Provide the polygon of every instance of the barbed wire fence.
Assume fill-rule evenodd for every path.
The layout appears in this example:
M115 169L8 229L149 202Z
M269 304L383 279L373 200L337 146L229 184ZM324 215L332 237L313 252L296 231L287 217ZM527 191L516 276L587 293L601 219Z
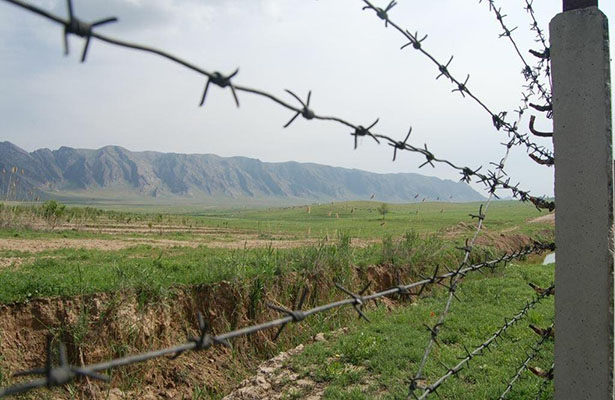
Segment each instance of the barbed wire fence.
M240 106L239 93L247 93L264 98L294 113L282 127L287 128L300 116L307 120L321 120L336 123L352 130L355 150L361 137L369 137L379 144L385 143L393 149L393 162L397 157L398 151L407 151L423 157L424 161L419 167L442 165L460 172L462 182L482 184L489 195L487 201L472 218L478 220L472 237L458 250L463 251L462 262L442 275L437 267L431 275L417 282L397 286L372 294L366 294L369 286L355 292L336 283L336 287L346 295L344 299L305 310L301 310L308 292L305 288L295 310L268 303L270 308L281 313L284 317L213 336L201 313L197 317L199 336L189 338L185 343L162 349L84 366L73 366L68 363L64 344L58 345L59 365L52 365L53 349L51 338L48 337L45 366L16 374L16 376L42 375L42 378L20 383L0 390L0 397L29 391L36 388L60 386L82 376L105 381L109 378L100 372L165 356L178 357L185 352L205 350L215 346L230 346L231 339L278 327L276 339L288 323L298 323L313 315L341 307L352 306L360 319L369 320L362 310L367 302L387 296L420 296L429 286L441 286L449 290L444 307L436 324L428 329L430 336L417 372L410 380L409 396L421 400L436 392L449 377L456 375L485 350L502 337L506 330L527 316L528 311L545 298L554 294L554 286L537 290L537 295L487 340L470 352L453 368L448 368L446 374L430 384L425 383L423 371L455 299L460 300L456 293L463 278L473 272L488 268L492 270L509 262L529 255L554 250L554 243L536 243L532 246L482 263L468 265L470 255L481 232L489 207L498 196L497 191L510 191L513 197L523 202L530 202L539 210L555 210L555 202L534 196L512 183L504 168L512 148L523 146L531 159L541 165L550 166L554 165L554 156L550 150L531 141L529 134L521 133L520 123L524 114L530 107L552 117L550 85L549 48L543 31L538 26L530 0L525 0L525 8L533 21L530 27L535 32L543 50L530 52L539 59L537 67L530 66L512 35L517 28L510 29L504 22L505 15L496 6L494 0L487 1L504 31L501 37L507 37L521 60L526 84L515 122L508 122L509 111L496 112L468 88L469 74L462 80L455 77L450 70L453 56L445 63L440 62L425 49L424 42L427 37L402 28L390 19L389 14L396 4L393 0L384 8L375 7L369 0L361 0L365 5L362 9L374 11L376 16L401 34L407 42L401 49L411 46L435 64L439 73L436 78L444 77L454 85L452 91L472 100L489 115L495 129L506 133L508 141L504 143L505 153L499 161L490 163L494 168L482 173L483 166L476 167L462 166L432 153L426 144L420 146L409 144L412 126L402 140L374 131L379 119L366 126L335 116L317 114L311 107L311 90L304 100L291 90L285 90L299 105L294 105L275 94L235 83L239 68L229 74L212 72L165 51L101 34L93 29L99 26L118 21L115 16L89 23L84 22L75 15L71 0L67 0L68 18L55 15L43 9L20 0L3 0L61 25L64 31L64 52L69 53L68 36L75 35L85 39L81 60L85 63L92 38L116 46L158 55L205 77L206 81L199 106L204 106L211 84L231 91L236 107ZM540 350L549 335L544 334L508 384L501 398L508 394ZM535 116L531 116L529 131L538 136L551 136L534 129ZM543 70L548 83L549 89L540 79ZM534 95L545 104L530 103ZM418 389L423 391L420 395L414 392ZM547 387L544 383L541 387L541 392Z

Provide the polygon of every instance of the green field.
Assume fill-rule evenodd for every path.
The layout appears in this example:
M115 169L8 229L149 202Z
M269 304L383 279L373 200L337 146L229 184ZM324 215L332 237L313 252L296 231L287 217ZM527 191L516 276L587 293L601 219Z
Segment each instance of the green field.
M310 287L309 307L341 299L334 281L352 289L364 286L369 279L377 282L371 290L388 289L396 277L407 283L440 268L456 268L464 255L458 248L475 232L476 220L468 215L478 213L480 204L425 203L402 205L389 204L383 214L381 202L354 202L283 208L196 210L102 210L84 207L9 204L0 207L0 301L7 319L6 329L0 329L0 344L6 334L23 349L44 339L47 332L68 344L70 355L96 354L94 362L156 348L156 343L183 340L196 311L205 307L219 317L210 320L219 332L278 317L264 303L293 304L301 287ZM278 343L271 340L272 333L240 341L232 352L233 364L223 363L215 367L225 371L224 378L203 379L199 371L182 378L183 398L220 399L243 378L252 374L260 361L307 340L315 334L349 326L349 334L328 336L330 341L311 345L283 367L317 387L326 399L406 398L407 384L429 335L422 323L432 324L442 310L446 290L434 290L409 305L403 301L387 302L388 308L369 306L368 314L373 324L357 323L351 309L315 316L302 324L290 325ZM463 302L455 302L427 370L428 381L447 371L437 360L450 367L463 350L481 342L524 304L531 294L528 281L548 287L553 278L553 268L534 265L540 259L532 257L498 271L469 277L458 292ZM501 341L494 352L472 362L472 368L446 383L439 393L445 399L490 398L499 394L523 357L525 348L535 339L526 324L547 325L554 314L552 300L548 300L531 312L528 319L509 331L512 341ZM468 263L488 260L536 240L548 242L553 238L553 222L546 219L534 207L514 201L492 202L479 241ZM111 385L138 396L153 393L155 385L142 378L148 371L160 369L166 377L159 385L177 384L169 371L183 362L181 356L175 363L164 362L117 370ZM7 324L27 309L37 313L41 306L49 312L42 325L35 314L27 323L35 327L36 339L19 344L21 327ZM10 383L9 374L25 367L22 359L32 360L31 353L20 354L18 350L0 360L0 386ZM89 398L80 383L48 392L34 392L25 398ZM179 324L170 324L163 336L152 340L143 315L165 315ZM528 398L540 381L524 379L508 399ZM311 389L286 382L280 388L288 399L305 397ZM109 330L108 321L122 321L125 313L135 313L139 324L126 328L118 322ZM226 306L202 302L222 287ZM551 342L537 361L542 368L553 358Z
M137 236L160 233L157 227L169 224L183 227L187 229L204 227L242 231L267 235L290 235L294 238L322 238L336 235L341 232L357 238L381 238L387 235L402 235L407 232L433 233L462 222L473 223L470 214L478 214L481 203L438 203L388 204L388 211L384 216L377 212L382 203L376 202L346 202L328 204L277 208L204 210L192 209L188 212L182 207L151 210L143 207L138 211L100 210L82 207L69 208L63 220L86 226L113 224L124 227L152 224L150 231ZM486 223L489 228L495 230L511 229L530 234L545 228L543 224L525 224L530 220L547 214L538 211L532 205L513 201L497 201L490 205ZM89 232L77 232L73 229L63 229L61 224L52 229L20 229L19 221L0 230L0 235L7 237L18 235L45 237L56 235L87 236ZM181 239L195 237L189 231L181 234L163 232L163 235ZM127 235L135 237L135 233L119 232L120 236ZM88 209L93 210L89 216L83 216Z
M321 262L331 271L339 265L365 266L374 265L406 266L411 262L429 266L439 261L451 262L460 253L453 248L474 232L475 221L468 215L478 213L479 204L432 203L404 205L388 205L388 212L382 215L377 211L381 203L352 202L314 206L251 210L223 210L200 215L158 214L92 210L88 218L83 217L84 209L70 207L55 221L53 228L41 221L38 229L17 224L0 229L0 234L6 241L27 239L24 245L7 248L0 247L0 259L6 260L0 272L0 302L14 302L37 297L60 296L116 291L132 288L162 295L171 287L261 277L268 280L290 272L307 273ZM548 240L553 227L546 223L526 224L528 220L541 215L533 207L517 202L496 202L491 205L485 224L487 231L529 235L534 238ZM137 241L122 243L122 249L113 248L113 242L128 239ZM22 221L33 212L25 207L20 213ZM413 249L421 246L434 250L416 254ZM96 248L79 248L96 239ZM57 246L46 249L45 245L59 241ZM258 246L243 246L253 240ZM466 224L457 230L459 222Z

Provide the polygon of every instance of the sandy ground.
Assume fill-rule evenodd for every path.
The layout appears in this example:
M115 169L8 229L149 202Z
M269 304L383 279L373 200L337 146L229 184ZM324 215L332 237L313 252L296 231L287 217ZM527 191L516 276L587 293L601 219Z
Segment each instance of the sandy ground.
M48 250L67 249L91 249L113 251L141 245L163 248L174 247L189 247L194 248L201 246L215 248L222 248L237 249L266 247L270 246L274 248L293 248L317 244L321 241L317 239L285 240L269 240L252 238L238 239L227 241L152 239L71 239L67 238L47 239L29 239L10 238L0 240L0 250L28 251L34 253ZM352 245L356 247L364 247L380 240L352 239Z
M549 223L554 225L555 223L555 213L551 213L540 217L534 218L528 221L530 223Z
M112 251L120 250L140 245L147 245L157 248L184 247L195 248L201 246L212 248L241 249L247 249L269 247L280 249L294 248L319 245L320 240L314 239L288 240L271 240L259 239L255 236L244 235L240 237L236 237L229 241L212 241L208 239L202 240L185 240L129 238L115 239L99 239L81 238L77 239L67 238L41 239L28 239L14 238L0 239L0 251L24 251L35 253L64 249L78 249ZM30 256L26 257L13 256L11 257L0 257L0 269L15 269L34 258ZM380 240L352 239L351 246L363 248Z

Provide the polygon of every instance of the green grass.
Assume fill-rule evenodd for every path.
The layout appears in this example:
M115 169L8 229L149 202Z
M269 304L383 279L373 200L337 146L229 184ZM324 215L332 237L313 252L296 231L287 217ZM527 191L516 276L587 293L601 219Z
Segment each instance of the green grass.
M371 265L386 265L392 268L399 268L413 275L432 269L438 263L457 263L461 255L452 242L433 236L423 237L410 232L400 242L386 238L382 243L362 248L351 248L349 236L340 236L335 242L323 243L317 246L288 249L275 249L271 247L242 250L234 250L199 247L177 247L158 249L143 245L116 251L65 249L31 253L10 251L1 255L32 256L31 260L18 267L0 270L0 303L7 303L48 296L68 296L101 292L110 292L127 289L143 292L145 297L161 298L165 296L170 288L177 286L203 284L221 281L242 281L257 278L272 282L282 275L292 273L308 276L317 273L326 275L330 278L350 279L350 267L365 268ZM484 249L473 256L477 258L491 251Z
M7 303L48 296L65 296L132 289L157 298L164 297L171 287L259 277L272 281L276 276L293 272L307 274L319 268L339 274L351 266L365 267L371 265L409 266L420 269L440 263L455 262L460 253L452 249L463 241L463 236L447 240L445 229L461 222L474 225L468 214L477 213L479 204L425 203L402 205L390 205L384 220L377 210L381 202L348 202L322 205L307 207L290 207L273 209L218 211L202 215L157 215L88 209L87 215L99 215L93 224L144 224L149 221L200 227L206 226L223 228L215 240L235 240L234 231L259 233L258 238L275 241L277 237L316 238L328 237L331 241L310 247L278 250L270 248L247 250L236 250L209 248L203 245L196 248L186 247L156 248L141 244L122 250L87 250L70 248L37 252L22 250L0 250L0 257L20 257L24 262L19 267L0 269L0 302ZM515 202L494 202L485 221L488 228L497 231L506 229L529 234L538 239L546 233L547 239L552 228L544 224L525 224L527 220L541 214L530 206ZM56 231L8 228L0 229L0 237L15 237L41 240L57 238L110 240L131 236L186 240L194 239L197 234L188 232L157 234L155 226L150 233L107 234L74 230ZM350 237L371 239L380 242L363 248L351 248L347 242ZM68 208L66 214L74 216L84 215L85 211ZM28 206L15 208L15 214L28 214ZM432 251L416 251L416 247ZM202 241L214 240L200 236Z
M447 293L441 289L434 296L391 312L381 308L368 313L371 323L360 322L351 325L350 332L328 342L320 342L308 345L303 353L290 361L289 367L303 376L326 386L324 399L406 399L408 392L408 380L416 371L429 337L423 324L433 325L442 309ZM545 287L553 282L553 266L513 265L507 266L504 272L474 276L463 283L459 292L462 301L454 303L440 335L440 346L434 349L425 370L427 381L432 382L445 373L458 362L465 354L464 345L471 351L503 325L505 316L509 318L516 314L534 293L527 285L529 280ZM508 330L506 338L493 345L492 351L476 357L457 377L449 378L438 391L441 399L489 399L498 398L539 337L528 328L529 322L544 327L550 326L554 313L553 298L548 298L531 311L527 317ZM527 370L506 399L527 399L535 396L542 381ZM547 370L553 361L553 342L548 340L538 358L529 364ZM297 388L290 386L286 388L288 399L297 395ZM544 398L551 398L553 386L549 386Z
M91 209L87 214L79 207L67 208L65 219L91 225L106 225L127 226L138 224L147 229L147 223L153 223L148 233L119 233L112 235L61 229L47 230L30 230L19 226L0 229L0 237L45 238L61 237L84 238L156 237L189 240L199 236L188 232L160 232L157 228L161 223L196 228L209 227L233 233L243 232L261 235L263 239L289 238L293 239L334 237L341 232L357 238L381 238L387 235L399 236L411 230L421 233L432 233L463 222L471 223L469 214L477 214L481 203L435 203L389 204L389 211L383 219L378 210L382 203L363 201L263 209L224 209L201 211L193 210L187 214L177 214L184 209L170 209L165 213L138 213L131 211L98 211ZM509 229L527 234L534 234L545 229L545 224L526 224L527 220L546 214L540 213L531 205L513 201L499 201L492 204L485 222L488 228L495 230ZM28 206L16 207L18 216L27 214Z
M272 233L290 233L300 236L322 237L328 234L333 236L338 232L345 232L354 237L367 238L388 235L401 235L411 229L420 233L433 232L464 222L470 223L469 214L477 214L481 203L441 203L389 204L389 211L383 219L377 210L381 203L377 202L345 202L312 206L308 214L308 206L300 206L259 210L237 210L202 213L203 223L212 226L225 226L231 228L252 230L256 228L259 232ZM522 232L531 234L545 228L543 224L526 224L527 220L543 215L532 206L515 201L492 202L485 224L491 229L496 230L515 228Z

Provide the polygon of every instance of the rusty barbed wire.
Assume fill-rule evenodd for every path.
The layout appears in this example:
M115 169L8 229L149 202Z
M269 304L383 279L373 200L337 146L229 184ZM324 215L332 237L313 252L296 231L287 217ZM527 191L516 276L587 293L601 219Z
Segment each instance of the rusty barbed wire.
M367 5L363 9L372 9L379 18L385 21L385 26L391 26L407 39L407 43L401 46L401 49L411 46L432 61L437 67L439 73L436 78L444 77L448 79L454 86L453 92L458 92L464 97L468 96L490 115L493 124L497 131L503 130L511 137L515 139L515 144L521 145L525 145L529 153L534 155L533 160L539 159L541 165L553 165L554 161L553 153L545 148L534 143L529 140L529 135L520 133L517 125L505 121L506 114L492 111L484 102L469 90L468 83L470 76L469 74L462 80L455 78L451 73L449 68L453 59L452 55L446 64L440 62L432 55L424 49L423 42L427 37L427 34L421 38L417 31L414 35L407 29L403 28L389 18L389 12L394 1L385 9L374 6L369 0L360 0Z
M554 363L552 363L550 368L547 372L546 375L548 376L541 376L543 379L540 385L535 399L538 400L543 400L543 394L553 379L554 367ZM536 368L531 368L530 366L530 371L532 371L535 375L535 372Z
M536 67L532 68L527 61L521 52L517 43L511 33L518 28L509 29L506 25L503 19L506 17L496 5L494 0L486 0L489 7L489 11L492 11L504 32L500 34L500 38L507 37L513 46L516 53L520 59L523 65L522 74L527 83L526 91L523 95L524 104L528 105L538 111L545 112L548 119L552 119L552 92L549 61L550 61L550 54L542 31L539 27L534 14L532 3L526 0L525 10L530 14L533 22L530 29L536 32L545 49L541 53L531 49L529 52L538 58L538 63ZM541 137L552 137L552 132L540 132L534 128L536 116L532 115L529 122L529 130L533 135ZM534 88L537 88L540 95L539 98L547 104L545 105L539 105L529 102L530 97L535 94ZM546 77L550 86L550 90L545 89L539 79L542 70L546 65ZM539 164L547 165L544 160L530 153L529 157ZM480 4L484 0L479 0Z
M543 64L539 63L539 67L533 68L530 66L525 57L520 50L519 47L512 34L518 27L510 29L504 22L506 15L502 13L501 8L496 7L495 0L485 0L489 7L489 11L493 12L503 31L500 35L500 39L504 37L508 38L521 61L523 65L522 74L524 78L528 83L528 88L532 93L534 88L537 88L540 94L540 98L547 103L545 106L548 118L552 118L552 96L551 92L544 88L539 79ZM534 16L532 7L526 3L526 9L529 7L532 11L531 15ZM539 59L544 62L544 57ZM479 0L479 4L483 2L483 0ZM534 25L537 26L537 21Z
M523 202L531 202L539 209L547 209L551 211L555 208L554 203L541 198L530 196L529 191L519 190L519 184L511 184L509 179L505 180L496 179L495 174L479 172L482 167L476 168L465 166L459 166L450 161L436 156L428 148L426 144L422 147L414 146L408 143L409 133L403 142L386 135L371 132L378 120L367 128L362 125L349 122L339 117L319 115L309 108L309 104L302 101L292 91L286 91L301 103L301 107L294 106L274 95L261 90L235 84L231 81L236 77L238 70L228 75L217 72L210 72L178 57L164 51L150 47L113 38L99 33L93 30L97 23L88 24L80 20L71 12L71 16L68 20L52 14L45 10L36 6L28 4L20 0L3 0L9 3L25 9L57 23L63 26L67 34L75 33L89 41L94 38L109 44L154 54L183 66L206 77L207 81L200 105L204 103L210 85L213 84L222 88L229 88L232 92L236 105L239 106L238 92L250 93L266 98L295 113L294 117L284 126L287 127L300 115L308 120L312 119L336 122L354 130L350 133L354 138L355 148L359 137L369 137L379 144L383 141L393 148L395 158L398 150L403 150L421 155L425 158L425 162L421 164L420 168L430 164L433 168L435 163L446 165L458 171L462 175L461 182L469 183L474 179L492 192L498 189L510 190L513 197ZM518 134L511 138L508 144L511 146L527 142L527 137L523 138ZM503 115L494 115L494 121L500 121ZM107 22L117 21L116 17L103 20ZM548 156L545 162L550 164L552 157ZM79 26L78 30L70 27ZM71 0L67 0L67 4L71 4Z
M554 249L555 243L537 243L533 245L509 254L505 254L495 259L468 266L458 271L453 271L423 279L419 281L404 285L400 285L372 294L364 294L366 287L358 295L338 284L337 287L349 297L344 299L318 306L308 310L300 310L306 295L302 294L297 310L292 310L270 305L269 307L287 315L281 318L250 326L213 336L208 326L204 321L202 314L198 315L199 337L189 337L185 343L170 347L84 366L71 366L67 361L63 344L59 345L60 363L57 367L52 365L52 347L49 338L47 344L46 362L44 367L18 373L14 376L44 375L44 378L16 384L0 390L0 397L27 392L37 388L59 386L72 381L79 377L88 377L99 380L105 380L109 379L99 372L166 356L175 358L188 351L194 351L205 350L217 345L230 346L229 340L277 327L281 330L287 323L298 323L315 314L346 306L352 306L361 318L366 319L361 308L371 300L375 300L387 296L398 295L411 295L410 289L420 288L419 293L414 295L419 296L425 287L438 284L451 277L458 274L466 274L488 268L494 269L512 260Z
M536 42L541 43L542 49L541 51L530 50L530 53L539 59L539 65L542 69L543 65L545 70L545 75L552 91L552 87L551 70L549 62L550 60L550 47L548 43L543 29L541 29L536 18L533 6L534 0L525 0L525 9L533 22L530 25L530 30L534 31L536 35Z
M424 391L419 397L412 390L408 395L418 400L426 399L432 393L437 393L438 388L450 377L456 375L475 357L483 354L483 350L487 349L500 338L506 330L527 316L528 312L545 298L551 295L551 289L544 293L533 297L531 301L526 302L526 305L516 314L510 319L505 319L505 324L501 327L491 336L485 341L478 346L471 352L466 349L466 354L456 366L449 368L447 372L430 385L418 385L418 382L415 382L416 387ZM550 289L555 287L553 284Z
M525 359L517 370L515 374L508 383L505 389L498 399L499 400L505 400L507 396L513 388L516 383L520 380L523 372L529 368L529 363L535 359L539 354L541 350L543 345L548 339L552 338L551 334L552 330L549 328L542 330L538 331L530 326L530 328L540 335L540 338L531 349L531 353L527 354Z

